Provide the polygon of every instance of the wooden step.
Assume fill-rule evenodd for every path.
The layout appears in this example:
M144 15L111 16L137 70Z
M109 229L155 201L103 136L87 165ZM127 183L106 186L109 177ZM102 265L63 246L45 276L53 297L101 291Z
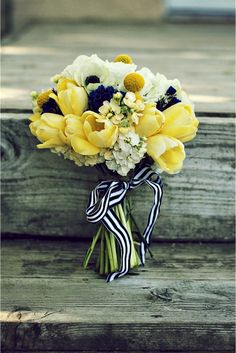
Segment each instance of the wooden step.
M234 275L233 271L234 261L234 250L232 244L153 244L152 249L155 259L148 258L146 266L133 271L130 275L108 284L91 269L85 270L81 268L82 258L89 243L58 241L50 241L30 239L23 240L3 240L2 245L2 347L4 351L12 351L42 352L46 351L87 352L194 352L234 352Z
M96 352L175 353L234 352L234 252L232 242L234 235L234 86L233 82L234 62L234 27L229 25L204 25L168 24L139 26L135 25L57 24L49 23L32 26L8 39L3 49L2 108L3 112L2 129L2 229L4 237L2 244L2 348L5 353L21 352L36 353ZM81 240L92 236L94 228L86 222L84 212L89 193L98 181L95 169L80 168L47 151L39 151L35 148L36 140L30 135L27 125L31 106L29 94L32 90L40 90L51 85L49 77L59 72L79 54L91 54L95 52L110 61L117 53L124 52L131 54L137 64L165 74L170 78L178 77L194 102L200 121L199 133L196 139L187 145L187 158L183 171L174 177L163 175L165 190L161 214L154 232L154 238L162 241L151 246L156 259L148 259L145 267L134 271L124 278L108 284L91 269L86 271L80 268L88 243ZM136 217L143 228L150 203L151 196L148 190L143 189L133 193ZM210 242L206 243L180 243L188 240Z
M94 227L85 220L85 210L89 194L98 182L97 168L80 168L49 151L37 150L35 146L38 142L31 136L28 127L27 115L5 114L2 123L2 137L1 141L3 158L2 169L2 233L7 234L24 234L87 237L91 237ZM232 240L234 236L234 118L201 117L198 137L186 146L187 157L182 173L172 176L162 175L164 183L164 196L161 211L154 234L157 239L202 240ZM152 192L147 188L141 187L130 194L135 206L134 214L139 221L140 228L144 228L149 210L152 202Z
M139 67L146 66L155 72L160 72L166 75L169 79L178 78L194 103L197 112L209 112L233 114L235 112L233 79L234 75L234 25L168 24L164 23L153 25L104 24L50 24L46 23L28 27L26 31L18 34L10 39L3 48L2 67L2 108L8 109L31 109L30 91L44 89L51 86L50 77L60 72L79 55L84 54L89 55L96 53L104 59L112 60L119 53L126 52L133 56L134 61Z

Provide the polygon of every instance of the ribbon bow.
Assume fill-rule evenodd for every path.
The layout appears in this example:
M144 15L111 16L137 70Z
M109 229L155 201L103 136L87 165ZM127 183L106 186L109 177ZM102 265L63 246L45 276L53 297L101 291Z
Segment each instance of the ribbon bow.
M139 169L129 181L122 181L118 180L114 181L103 181L98 184L95 189L91 192L87 209L86 210L87 220L93 223L102 222L109 232L113 233L119 244L121 253L121 262L119 271L114 272L109 274L107 278L107 282L111 282L113 280L126 274L130 270L131 241L128 232L112 209L116 205L122 202L127 192L145 183L153 190L154 198L153 203L148 218L147 224L144 231L143 236L144 241L140 241L140 261L143 266L145 262L145 254L150 244L151 235L156 221L159 214L163 191L163 184L159 175L149 167L146 166Z

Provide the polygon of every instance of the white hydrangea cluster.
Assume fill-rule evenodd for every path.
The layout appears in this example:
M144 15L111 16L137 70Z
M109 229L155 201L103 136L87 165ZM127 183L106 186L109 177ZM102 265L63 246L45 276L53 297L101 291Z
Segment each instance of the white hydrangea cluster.
M146 152L146 139L141 137L133 131L130 131L124 134L120 133L117 141L111 151L105 153L106 165L110 170L115 171L122 176L126 176L130 170L134 168L136 164L140 162L140 161L144 156Z
M104 163L105 161L104 153L102 152L96 155L88 156L82 155L77 153L70 148L68 147L56 147L50 151L59 155L64 155L62 156L66 159L72 160L76 165L80 167L83 166L94 166L100 163Z

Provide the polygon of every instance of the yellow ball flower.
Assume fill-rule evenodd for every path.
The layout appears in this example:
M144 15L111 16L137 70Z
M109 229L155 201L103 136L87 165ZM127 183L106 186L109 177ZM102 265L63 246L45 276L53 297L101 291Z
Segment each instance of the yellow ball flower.
M124 80L124 84L125 88L129 91L134 92L134 93L139 91L144 87L145 81L142 75L138 73L135 72L127 74Z
M126 64L132 64L133 62L132 58L129 55L125 54L119 54L121 55L117 55L114 60L114 62L122 62Z
M37 105L41 108L42 108L44 104L48 101L49 97L49 96L52 92L52 90L50 89L46 91L45 91L40 94L39 95L37 98Z

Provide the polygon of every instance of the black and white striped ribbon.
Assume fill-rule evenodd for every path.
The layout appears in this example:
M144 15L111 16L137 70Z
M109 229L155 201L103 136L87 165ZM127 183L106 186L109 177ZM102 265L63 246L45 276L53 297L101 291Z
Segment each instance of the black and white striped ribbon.
M87 220L93 223L102 222L109 232L112 232L119 243L121 255L121 261L119 271L108 274L107 281L109 282L118 277L125 275L130 270L131 242L128 231L122 224L112 208L122 202L127 192L145 183L153 190L154 200L148 218L147 224L142 237L146 240L140 242L140 261L143 266L145 262L145 254L150 243L151 234L160 211L163 189L163 185L160 176L148 166L146 166L139 169L129 181L123 181L119 180L115 181L103 181L98 184L95 189L91 192L87 209L86 210Z

